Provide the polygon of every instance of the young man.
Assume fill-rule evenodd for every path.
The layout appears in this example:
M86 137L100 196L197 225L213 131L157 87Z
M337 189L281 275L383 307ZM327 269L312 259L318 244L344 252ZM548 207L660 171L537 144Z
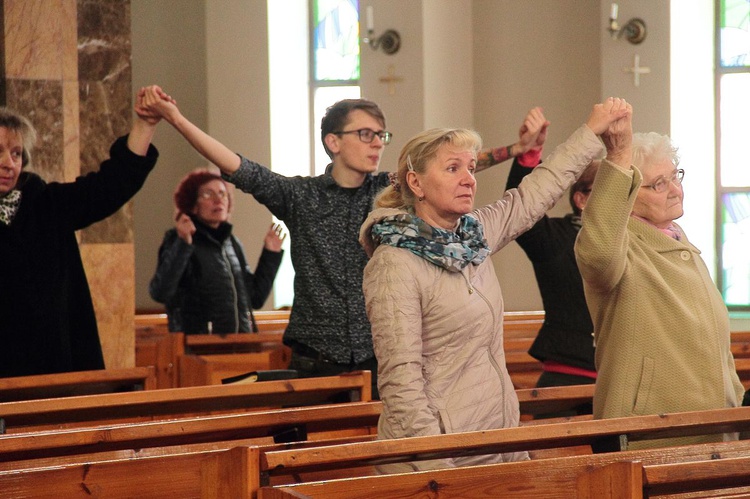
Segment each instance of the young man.
M376 173L385 146L390 142L391 134L385 130L385 116L376 104L364 99L342 100L330 107L322 121L321 136L325 149L332 161L325 174L315 177L286 177L236 154L198 128L183 116L173 101L157 87L151 89L146 97L148 108L174 126L198 152L220 168L225 178L243 191L251 194L288 227L290 238L291 256L296 272L294 286L295 296L289 323L283 341L293 349L290 369L295 369L303 376L324 376L365 369L373 373L373 397L377 398L376 365L362 291L362 274L367 258L358 241L359 227L369 212L375 195L389 183L389 173Z

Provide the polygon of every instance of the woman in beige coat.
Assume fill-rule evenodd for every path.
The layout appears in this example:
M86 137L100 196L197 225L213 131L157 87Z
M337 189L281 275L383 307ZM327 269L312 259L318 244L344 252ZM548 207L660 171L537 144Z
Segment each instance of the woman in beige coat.
M576 243L576 258L583 278L587 303L595 326L597 379L594 398L594 417L607 418L740 406L744 390L736 372L731 352L728 312L698 250L674 221L683 215L683 170L678 169L677 151L667 135L649 134L627 134L627 140L611 147L597 174L582 220L582 227ZM632 448L670 444L685 444L736 438L732 435L714 435L661 441L637 442Z
M460 129L432 129L419 134L409 141L400 153L397 184L386 189L376 200L376 207L361 228L360 241L371 259L365 268L363 289L379 367L378 380L383 409L378 428L379 439L474 431L517 426L519 422L518 401L506 367L503 346L503 299L490 257L535 223L557 201L587 165L604 153L598 136L629 111L619 98L595 106L588 120L517 188L506 191L496 203L474 210L476 157L482 143L476 132ZM393 472L529 459L526 452L498 455L466 457L382 466L380 472ZM544 125L531 115L524 126L538 133Z

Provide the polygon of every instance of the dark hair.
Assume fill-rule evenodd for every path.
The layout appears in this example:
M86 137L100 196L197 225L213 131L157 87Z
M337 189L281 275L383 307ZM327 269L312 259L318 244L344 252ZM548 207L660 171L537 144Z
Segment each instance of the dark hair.
M198 192L200 188L207 183L216 180L224 182L220 175L205 169L199 169L190 173L182 179L178 185L174 194L174 200L176 208L182 213L191 214L198 200ZM232 199L231 194L228 190L228 210L231 211Z
M574 200L574 196L576 192L581 192L585 193L590 192L592 187L601 162L600 160L595 160L589 164L575 183L570 187L569 201L575 215L581 216L581 209L578 208Z
M331 133L342 130L349 120L349 114L355 110L362 110L380 122L381 126L385 127L385 117L382 111L376 103L366 99L345 99L339 101L327 108L326 113L321 121L321 140L325 150L329 157L333 160L333 154L329 149L325 141L326 136Z
M4 107L0 107L0 127L13 131L19 135L23 144L22 157L22 168L30 163L32 150L37 138L37 133L34 127L28 119L10 108Z

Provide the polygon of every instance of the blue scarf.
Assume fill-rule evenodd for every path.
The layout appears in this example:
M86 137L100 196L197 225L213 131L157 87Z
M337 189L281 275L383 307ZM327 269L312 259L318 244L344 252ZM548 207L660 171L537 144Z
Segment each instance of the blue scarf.
M407 214L400 214L386 217L373 225L371 233L376 244L383 244L406 249L432 263L451 272L460 272L469 264L480 265L490 253L488 246L483 234L483 226L473 217L469 215L462 216L455 232L433 227L415 215Z

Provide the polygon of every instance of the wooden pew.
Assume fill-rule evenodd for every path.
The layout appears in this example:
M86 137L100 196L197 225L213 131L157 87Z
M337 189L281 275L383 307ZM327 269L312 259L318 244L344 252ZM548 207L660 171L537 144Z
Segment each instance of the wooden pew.
M736 493L741 486L746 498L750 487L750 458L746 455L750 447L750 443L746 442L719 444L718 449L735 449L720 458L715 457L716 453L706 454L707 447L691 446L682 448L676 453L637 451L536 461L532 461L379 476L261 488L258 495L260 499L305 498L320 498L333 499L350 498L365 499L379 497L421 497L429 491L442 498L477 497L527 498L532 497L557 498L614 499L659 497L665 494L710 493L712 497L721 492Z
M520 411L523 416L532 416L543 414L553 413L570 410L586 403L592 404L595 385L590 384L586 385L578 385L562 386L539 388L517 389L516 392L519 402Z
M141 456L174 454L192 451L201 445L206 449L227 449L250 438L259 443L319 441L334 438L374 436L382 407L380 401L369 401L277 409L212 416L189 417L151 422L100 425L60 431L46 431L12 434L0 436L0 469L7 470L33 466L34 462L18 463L22 461L38 460L46 466L82 461L76 456L85 455L86 463L118 457L126 457L130 459Z
M53 484L64 497L84 497L94 491L112 498L137 496L141 498L162 497L168 489L177 497L254 497L261 484L290 481L372 474L372 463L389 459L413 460L423 453L433 454L441 452L450 455L509 451L520 448L539 448L551 445L578 443L625 432L629 435L666 436L743 428L750 425L750 408L740 408L718 414L706 414L706 421L696 422L695 413L671 414L661 417L624 418L624 420L592 421L588 428L580 423L562 423L535 428L524 437L517 435L522 428L403 440L409 443L408 448L397 448L399 441L367 442L350 442L345 445L328 445L324 442L317 442L304 449L250 446L245 445L226 450L172 455L140 459L126 459L62 465L0 472L0 490L12 491L15 497L38 497ZM688 460L726 458L750 453L750 440L653 450L618 452L497 465L492 466L512 466L561 460L592 459L586 464L621 461L633 453L650 456L653 462L671 462L677 459ZM372 456L361 453L360 445L386 445L386 451ZM539 469L535 484L543 485L553 480L547 467ZM279 469L279 457L291 452L304 459L301 464L292 460ZM547 432L554 442L544 442L541 431ZM426 482L440 484L440 493L451 484L440 482ZM528 495L524 497L573 497L569 495L547 496ZM317 456L317 460L305 459L304 452ZM523 491L527 482L512 482ZM349 482L339 485L338 489L347 490ZM445 441L425 446L428 440ZM382 489L378 489L382 497L390 496ZM572 476L569 466L563 475ZM420 491L428 490L422 480ZM604 424L605 428L593 429L598 424Z
M263 311L254 311L253 313L260 332L284 330L289 322L290 310L265 310ZM136 330L146 330L168 332L168 321L166 313L136 313L134 323Z
M287 369L291 359L291 349L282 343L283 331L275 331L252 334L245 333L221 335L185 335L185 354L180 359L180 386L197 386L213 384L221 384L222 379L257 370Z
M109 369L16 377L0 378L0 402L16 401L104 393L150 390L156 388L156 378L154 369L150 367L138 367L134 368Z
M225 430L231 426L235 431L243 421L260 421L257 425L268 424L270 433L279 432L278 425L289 425L291 421L300 420L293 409L278 410L256 411L246 417L230 419L224 416L206 416L165 420L161 426L157 422L97 425L62 431L32 431L20 432L0 439L0 463L5 461L55 455L71 455L93 447L100 451L127 448L128 444L121 444L126 439L139 442L140 447L146 447L145 442L152 438L158 438L147 446L156 447L166 445L165 438L170 439L174 435L186 438L189 426L202 424L198 429L202 440L206 440L206 435L218 428ZM591 385L543 388L517 391L522 412L535 413L569 408L591 399ZM365 417L361 434L373 434L383 404L377 402L351 402L348 418L351 422L357 417ZM337 420L343 418L347 409L335 412ZM309 415L320 411L307 410L299 413ZM269 411L277 416L269 423Z
M179 386L179 359L184 353L184 335L180 333L171 333L167 331L165 326L164 330L146 327L140 329L136 327L135 350L135 356L136 366L151 367L156 371L156 388L175 388Z
M296 406L325 403L334 397L346 394L352 401L371 401L371 375L369 371L359 371L336 376L260 382L256 383L167 389L117 394L99 394L85 396L0 403L0 418L4 419L7 433L13 433L87 426L110 422L151 421L195 415L248 411L271 407Z
M620 450L623 442L736 431L746 431L750 426L750 407L597 420L564 422L477 432L355 443L344 446L329 446L312 449L286 450L265 453L261 458L260 468L264 476L271 478L278 476L290 477L309 471L339 470L397 461L410 461L446 456L472 455L513 452L527 450L573 447L588 445L599 449Z

